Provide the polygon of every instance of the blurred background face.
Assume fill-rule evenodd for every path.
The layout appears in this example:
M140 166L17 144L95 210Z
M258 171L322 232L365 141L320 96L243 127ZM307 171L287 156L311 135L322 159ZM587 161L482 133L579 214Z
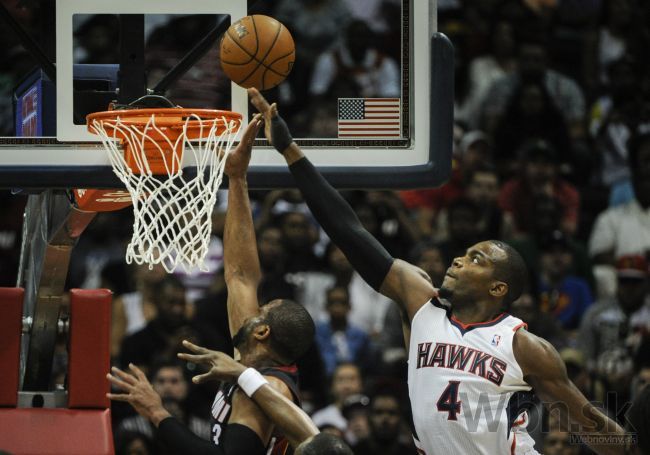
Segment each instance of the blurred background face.
M352 271L352 267L351 265L341 250L337 246L332 245L329 250L328 259L328 263L330 267L335 274L346 273Z
M525 174L528 181L533 187L536 185L543 185L554 181L556 176L556 168L555 164L549 161L540 159L536 159L526 162L525 168ZM540 190L540 188L532 188L535 189Z
M477 232L478 215L470 207L456 207L451 209L449 215L449 230L451 238L458 241L463 241L470 244L474 242Z
M162 287L155 297L155 301L158 311L159 318L167 328L178 328L186 322L185 314L186 308L186 303L185 290L181 287L176 286L170 283L164 283Z
M520 319L525 322L530 324L535 318L537 312L536 307L536 303L533 297L530 293L524 293L515 301L511 304L510 311L512 315Z
M537 84L527 84L522 90L520 101L520 110L525 116L530 117L538 116L543 113L545 107L544 102L544 98L542 90Z
M571 267L573 258L569 249L565 246L555 245L557 246L550 246L548 250L543 252L541 258L541 265L543 271L553 277L562 277L567 275Z
M570 437L569 433L555 431L551 431L546 437L544 444L544 449L543 453L546 455L578 455L580 452L580 445L570 443Z
M637 157L635 165L632 171L633 182L635 195L638 201L646 208L650 203L650 140L647 140L641 144Z
M442 282L448 266L444 261L444 259L439 249L435 248L430 248L423 251L419 259L415 264L427 273L435 285L440 285Z
M494 53L498 56L512 56L515 51L515 40L513 26L507 22L499 22L495 28L493 38L493 47Z
M395 441L399 435L401 419L399 404L396 398L391 396L377 396L373 401L371 407L369 420L373 435L376 440L390 442Z
M303 214L298 212L294 212L285 215L282 225L282 232L288 246L292 249L297 249L306 247L311 244L310 229L308 218Z
M359 62L363 61L367 51L371 46L372 32L365 22L359 21L353 21L349 26L346 35L346 43L352 57L355 61Z
M519 67L521 76L527 80L540 80L543 76L546 69L546 61L547 55L544 47L537 45L528 43L521 45L519 52Z
M335 288L327 291L326 304L326 308L332 322L339 323L345 322L350 311L350 305L348 291L344 288Z
M625 312L631 313L639 309L645 303L645 299L648 292L648 279L630 278L619 278L618 280L617 295L619 303Z
M263 230L258 237L258 249L261 263L265 266L271 266L283 260L284 252L282 233L278 228L270 227Z
M340 402L351 395L361 393L362 391L362 386L361 375L358 367L351 365L340 365L335 371L332 378L332 394L334 395L335 401Z
M183 373L180 367L170 367L162 367L156 374L152 381L152 385L154 389L163 399L167 398L171 398L179 401L183 401L187 397L188 385L183 375Z
M499 192L499 185L497 175L491 172L475 172L472 177L472 179L467 188L467 197L478 205L483 205L485 204L492 205L496 202Z

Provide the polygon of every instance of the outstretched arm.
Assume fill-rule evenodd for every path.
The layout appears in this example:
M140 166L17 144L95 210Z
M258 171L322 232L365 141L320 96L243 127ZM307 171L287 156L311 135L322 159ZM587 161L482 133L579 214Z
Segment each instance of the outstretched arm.
M233 337L247 318L257 315L259 311L257 296L257 290L261 277L261 273L249 200L246 173L251 155L251 150L254 139L261 126L260 116L256 116L249 124L238 146L227 158L225 172L229 178L228 205L225 222L224 235L224 271L228 294L227 306L230 332Z
M266 452L263 441L268 441L272 430L272 426L266 417L258 409L256 414L255 409L249 409L245 418L235 422L229 422L228 431L218 444L200 438L174 417L163 407L161 399L140 369L131 364L129 373L114 367L107 377L116 388L120 389L122 393L111 393L107 394L110 399L129 403L140 415L149 420L158 428L157 437L174 453L190 453L198 455L261 455ZM240 403L238 408L244 408L247 403ZM247 399L251 406L255 406L251 401Z
M392 258L382 245L364 229L353 210L335 189L325 180L304 155L292 138L284 121L278 116L276 104L270 105L256 89L248 89L253 105L264 115L266 136L275 148L282 153L296 182L307 204L315 217L332 240L343 252L353 266L369 285L400 304L407 314L410 320L421 306L437 294L435 290L423 271L403 261Z
M250 397L254 402L289 441L295 448L305 440L319 432L317 428L306 413L291 401L288 397L289 392L285 384L277 378L266 376L267 383L259 387ZM240 377L247 367L236 361L225 353L210 350L193 344L184 340L183 345L195 354L179 353L178 357L184 360L208 366L209 372L194 377L192 382L199 383L215 380L220 380L233 383L237 382Z
M515 357L522 369L525 379L534 389L537 395L549 409L559 409L560 422L566 431L569 425L577 425L579 429L578 435L592 436L592 438L585 437L584 442L598 454L625 454L625 447L624 442L625 432L616 422L610 419L588 401L585 397L568 378L565 366L558 353L549 342L530 333L525 330L519 330L515 335L513 346ZM612 439L620 437L620 443L612 443L604 438L599 441L594 436L608 436Z

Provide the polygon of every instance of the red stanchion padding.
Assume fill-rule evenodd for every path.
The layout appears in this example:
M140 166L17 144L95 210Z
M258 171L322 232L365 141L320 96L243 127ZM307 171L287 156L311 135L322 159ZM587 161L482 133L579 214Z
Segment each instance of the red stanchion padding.
M112 292L106 289L94 290L87 290L73 289L70 293L69 363L68 372L68 408L109 408L109 401L105 394L109 391L109 383L106 377L110 366L110 333Z
M106 455L114 453L110 410L79 410L35 408L0 409L0 448L14 455L48 455L52 454L81 455Z
M16 407L19 379L20 342L21 338L23 303L24 290L20 288L0 288L0 406Z

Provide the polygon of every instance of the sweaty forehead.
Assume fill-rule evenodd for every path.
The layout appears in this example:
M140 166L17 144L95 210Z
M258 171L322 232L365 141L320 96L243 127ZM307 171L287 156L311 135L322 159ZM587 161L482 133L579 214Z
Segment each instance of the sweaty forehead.
M486 256L493 262L498 262L507 259L507 254L505 250L494 243L489 241L484 241L486 242L481 242L469 248L468 251L476 250L482 253Z

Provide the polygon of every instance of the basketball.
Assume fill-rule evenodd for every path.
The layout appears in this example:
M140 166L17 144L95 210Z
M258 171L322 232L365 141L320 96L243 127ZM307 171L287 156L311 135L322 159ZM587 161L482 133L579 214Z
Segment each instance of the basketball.
M293 39L287 28L281 23L272 17L261 15L247 16L232 24L223 36L220 47L221 65L227 76L235 83L245 88L255 87L259 90L268 90L280 84L290 73L295 60L295 47Z

